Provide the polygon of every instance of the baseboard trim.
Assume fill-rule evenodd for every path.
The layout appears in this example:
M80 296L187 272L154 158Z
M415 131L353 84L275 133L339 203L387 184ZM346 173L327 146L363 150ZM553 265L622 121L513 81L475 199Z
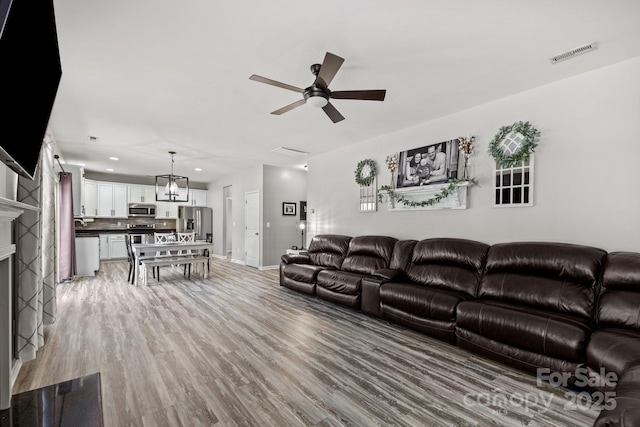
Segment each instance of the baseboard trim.
M259 270L270 270L279 269L279 265L272 265L270 266L263 266L259 267Z
M228 258L224 255L214 254L209 255L213 258L226 260Z
M235 263L241 265L246 265L246 262L244 261L239 260L231 258L233 259L229 260L233 263Z

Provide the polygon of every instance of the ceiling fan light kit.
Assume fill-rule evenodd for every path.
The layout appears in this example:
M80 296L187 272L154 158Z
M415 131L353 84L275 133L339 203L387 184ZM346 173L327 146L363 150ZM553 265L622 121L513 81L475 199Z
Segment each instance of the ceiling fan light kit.
M306 89L303 95L306 103L310 105L315 108L321 108L328 104L330 95L318 88L311 87Z
M310 68L312 74L317 77L312 85L304 89L259 76L254 74L249 79L304 94L302 99L300 100L274 111L270 114L279 115L305 104L308 104L316 108L321 108L334 123L344 120L344 118L331 103L330 99L372 100L377 101L383 101L386 94L386 90L378 90L330 91L328 87L343 63L344 59L327 51L322 64L312 64Z

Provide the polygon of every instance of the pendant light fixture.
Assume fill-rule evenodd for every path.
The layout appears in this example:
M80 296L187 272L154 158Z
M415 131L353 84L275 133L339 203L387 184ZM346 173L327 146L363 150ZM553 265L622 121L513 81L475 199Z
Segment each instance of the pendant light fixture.
M155 178L156 201L171 202L188 202L189 192L189 181L187 177L174 175L173 167L174 163L174 155L177 153L173 151L169 151L171 158L171 173L167 175L157 175Z

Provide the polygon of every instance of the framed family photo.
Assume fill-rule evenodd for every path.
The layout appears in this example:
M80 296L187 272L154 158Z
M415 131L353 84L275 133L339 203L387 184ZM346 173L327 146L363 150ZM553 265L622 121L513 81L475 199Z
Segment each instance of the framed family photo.
M447 183L457 178L459 153L458 146L459 142L458 139L454 139L400 152L398 160L397 180L396 185L399 188L437 184Z
M296 214L296 203L292 202L283 202L283 208L282 206L283 214L284 215L291 215L295 216Z

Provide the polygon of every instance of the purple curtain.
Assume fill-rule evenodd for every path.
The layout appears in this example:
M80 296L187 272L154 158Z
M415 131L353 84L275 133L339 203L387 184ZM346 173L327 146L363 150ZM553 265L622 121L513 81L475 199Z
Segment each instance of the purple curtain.
M76 263L75 234L75 228L73 210L72 177L72 173L59 172L59 222L60 226L59 239L60 244L59 253L59 276L61 281L73 279L77 272Z

